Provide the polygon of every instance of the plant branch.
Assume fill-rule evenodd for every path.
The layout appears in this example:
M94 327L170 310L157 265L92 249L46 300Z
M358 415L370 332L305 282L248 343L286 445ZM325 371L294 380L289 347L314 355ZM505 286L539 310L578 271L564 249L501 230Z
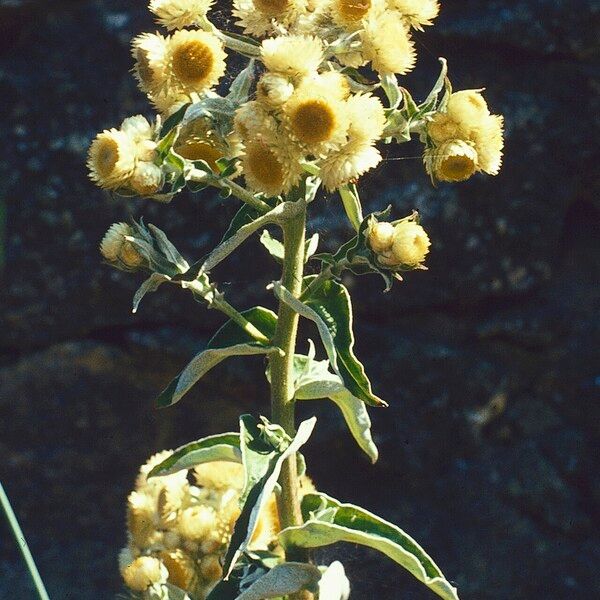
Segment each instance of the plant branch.
M273 344L283 350L283 356L273 354L270 358L271 378L271 399L272 421L282 426L289 436L295 435L294 386L294 378L293 363L295 351L299 315L285 303L279 302L278 322ZM296 204L302 204L302 210L296 215L282 224L284 236L284 259L282 283L295 297L299 297L302 289L306 220L306 204L299 200ZM295 454L284 463L280 479L281 493L278 499L278 505L281 527L284 528L301 524L302 518L298 493L298 481L297 460ZM302 549L287 553L287 560L306 561L307 557Z

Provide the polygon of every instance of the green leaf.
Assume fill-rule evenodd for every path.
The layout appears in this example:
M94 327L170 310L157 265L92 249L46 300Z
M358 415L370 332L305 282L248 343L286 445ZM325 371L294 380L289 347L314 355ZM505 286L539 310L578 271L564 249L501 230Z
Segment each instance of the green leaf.
M282 263L284 258L284 247L283 243L276 239L272 237L268 230L265 229L262 233L260 239L261 244L266 248L269 253L277 262Z
M220 243L224 242L235 234L241 227L250 223L261 216L263 214L256 209L247 204L242 205L233 218Z
M329 361L316 361L309 356L296 355L294 361L295 372L299 375L295 381L295 399L300 400L314 400L324 398L328 398L338 406L352 435L360 448L367 454L374 464L378 458L378 451L371 434L371 421L364 402L351 394L347 389L339 376L329 372Z
M218 330L208 343L207 348L224 348L238 344L249 343L253 343L260 344L238 324L230 319ZM277 322L277 315L272 311L266 308L258 306L242 312L242 316L251 323L269 339L274 338Z
M161 128L161 136L165 136L166 134L170 132L181 123L184 117L187 110L191 104L187 103L179 109L165 120Z
M203 438L180 447L173 452L170 456L157 465L149 472L148 477L169 475L182 470L188 470L198 465L213 461L234 462L241 463L242 459L240 448L240 433L224 433Z
M363 220L362 208L357 189L354 183L340 187L339 191L345 211L354 229L358 231L360 225Z
M398 527L359 507L349 504L343 504L334 499L323 494L307 494L302 501L302 509L305 520L304 525L285 529L279 535L279 539L284 548L298 547L307 548L323 547L339 542L346 542L363 545L380 551L406 569L420 581L445 600L458 600L457 590L448 582L439 568L432 559L415 540Z
M258 424L251 421L246 415L241 422L241 429L240 440L245 470L247 479L250 468L254 470L251 479L256 482L252 487L244 490L243 495L244 500L240 516L236 522L224 563L225 580L229 577L238 560L247 549L255 531L260 513L267 503L276 486L284 461L296 453L309 438L317 420L313 418L301 423L293 440L285 447L287 443L280 435L269 436L269 428L263 429L265 433L261 436L257 435Z
M167 387L159 396L156 401L157 407L166 407L177 403L207 372L227 358L234 356L246 356L272 353L275 348L254 343L244 343L222 348L207 349L196 355L179 375L173 379Z
M444 88L447 78L448 68L446 58L439 58L441 65L441 72L436 82L431 91L423 103L419 106L420 112L425 113L434 110L438 101L439 95Z
M254 555L257 553L247 553L239 563L235 567L227 580L221 580L210 593L206 600L236 600L242 592L267 573L268 573L271 567L264 563L267 563Z
M230 85L229 91L227 98L233 102L237 106L238 106L246 102L249 98L251 88L255 78L254 76L255 70L255 60L252 58L249 62L247 67L240 72Z
M402 95L395 75L390 73L381 75L380 76L381 85L388 99L390 109L396 109L399 105L402 98Z
M332 362L328 351L328 356L333 369L341 378L348 391L357 398L369 404L376 406L388 406L385 402L373 394L370 382L367 377L363 366L354 353L354 344L352 306L349 293L345 286L333 280L329 280L311 294L304 304L320 321L319 332L325 326L330 334L326 337L328 345L331 338L337 363ZM309 284L315 276L305 277L305 286Z
M149 293L154 292L164 283L170 279L169 277L160 273L152 273L149 278L142 283L134 295L132 312L136 313L143 298Z
M183 272L189 269L189 265L176 248L170 241L165 233L160 229L152 224L148 224L148 228L152 233L159 251L169 260L174 264Z
M401 92L403 100L403 103L401 111L405 118L410 122L419 112L419 108L416 103L409 91L405 88L401 88Z
M314 233L305 243L305 263L315 254L318 248L320 237L318 233Z
M260 600L277 598L303 590L318 592L318 584L321 578L321 572L317 567L311 564L295 562L288 562L276 566L255 582L238 596L236 600ZM322 597L329 600L328 596Z

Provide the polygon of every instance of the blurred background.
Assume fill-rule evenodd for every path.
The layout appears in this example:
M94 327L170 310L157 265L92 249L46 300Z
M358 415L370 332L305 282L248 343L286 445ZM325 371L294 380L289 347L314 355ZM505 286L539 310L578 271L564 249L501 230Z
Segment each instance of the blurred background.
M433 242L428 272L413 272L385 296L378 278L348 279L357 313L357 354L366 364L377 393L391 403L387 410L371 410L381 460L373 467L354 445L335 409L324 402L301 406L301 413L319 415L318 431L307 450L310 472L319 487L337 498L356 502L399 524L425 546L467 600L600 598L597 566L600 561L598 451L600 365L599 356L598 232L600 225L598 153L599 121L599 5L593 0L466 0L445 2L436 27L416 36L420 57L416 72L404 82L421 99L438 76L437 56L447 56L454 89L484 87L492 111L507 116L506 164L499 176L433 189L421 165L419 144L405 144L364 181L361 188L368 212L393 204L397 218L417 208ZM235 429L238 413L268 411L261 360L232 361L210 373L179 405L164 411L155 410L152 399L204 344L222 319L179 290L164 288L146 299L137 315L130 314L131 298L141 279L102 266L97 245L111 222L140 216L164 229L188 260L200 257L216 243L236 209L235 200L219 200L209 192L194 198L181 194L170 205L111 198L89 183L84 163L88 144L98 130L118 125L125 116L151 110L130 76L129 39L154 27L145 0L0 0L0 204L2 280L0 299L0 478L11 498L53 599L110 599L121 589L115 556L125 541L123 506L138 467L150 454L208 434ZM434 597L384 557L348 545L335 552L345 561L357 599L423 599ZM278 272L261 246L254 240L215 275L233 302L242 306L271 302L263 288ZM0 518L0 599L36 598L7 527ZM338 200L315 202L311 230L322 234L322 248L333 248L351 235Z

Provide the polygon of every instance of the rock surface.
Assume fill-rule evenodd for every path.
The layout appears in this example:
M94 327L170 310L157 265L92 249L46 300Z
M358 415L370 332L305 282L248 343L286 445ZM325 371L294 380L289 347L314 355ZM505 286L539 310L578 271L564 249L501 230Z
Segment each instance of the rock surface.
M436 75L436 56L448 57L455 89L486 86L491 108L506 115L508 137L505 164L501 176L433 190L422 171L417 145L398 148L361 189L369 211L391 203L399 216L418 208L434 243L427 272L411 274L387 296L378 294L378 280L349 280L359 321L358 349L380 394L391 402L388 411L372 411L381 460L374 468L362 461L332 408L321 402L301 407L303 413L320 415L318 432L307 454L315 481L334 496L359 502L400 524L424 544L466 598L500 600L507 598L587 599L600 596L595 570L600 554L597 538L600 491L595 455L598 438L598 277L599 181L594 152L599 134L597 7L593 0L468 1L445 6L436 28L418 36L421 63L406 85L423 95ZM114 557L123 539L123 503L138 464L154 451L235 426L237 413L266 410L260 360L232 362L214 373L179 406L158 414L152 409L152 398L205 341L220 319L174 289L148 296L137 315L130 315L130 300L138 278L109 270L100 263L96 246L110 222L139 215L163 228L188 258L195 259L214 245L236 206L212 196L180 197L170 206L114 200L90 186L83 163L90 138L101 129L148 108L129 76L128 42L135 33L154 27L143 5L117 1L0 1L0 94L7 109L1 128L0 199L6 210L3 282L0 297L0 449L0 478L8 490L53 598L88 600L113 597L120 585ZM425 598L429 595L388 561L350 546L343 551L357 598ZM236 304L255 304L278 273L258 244L251 242L252 265L231 261L218 273L221 283ZM0 599L33 598L23 567L2 523L0 531ZM334 247L349 236L337 201L316 203L311 228L323 233L323 247Z

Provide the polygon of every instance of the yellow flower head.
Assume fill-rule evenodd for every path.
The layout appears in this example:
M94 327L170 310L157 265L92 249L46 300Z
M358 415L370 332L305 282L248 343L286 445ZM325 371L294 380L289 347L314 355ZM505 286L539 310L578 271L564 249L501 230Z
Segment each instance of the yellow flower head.
M163 182L163 173L161 168L151 162L142 161L138 162L135 170L129 182L131 188L141 196L151 196L155 194L162 188Z
M203 577L210 582L215 582L221 579L223 575L223 571L220 558L218 555L211 554L204 556L200 562L200 571Z
M346 184L355 181L367 171L377 166L381 160L381 154L370 142L356 139L343 144L340 148L329 153L325 159L319 162L320 169L320 176L326 189L333 191Z
M184 509L180 514L177 523L178 531L183 537L193 541L200 541L208 537L217 525L217 515L214 507L203 505L197 505Z
M330 96L342 100L346 100L350 95L351 90L348 80L344 75L337 71L326 71L321 73L314 72L308 75L301 80L297 88L299 93L310 93Z
M90 178L100 187L108 189L115 189L126 184L134 172L136 165L136 143L125 133L114 128L100 133L91 144L88 155L87 165L90 172Z
M126 236L131 236L133 232L131 227L126 223L122 222L111 225L101 242L100 247L101 253L106 260L112 263L120 263L130 269L134 269L140 266L144 263L144 259L134 245L126 239Z
M452 140L442 144L438 147L427 150L425 156L425 161L427 172L434 178L441 181L452 182L458 182L468 180L478 169L478 155L473 143L468 142L461 140Z
M234 131L244 140L253 138L257 135L263 134L266 132L275 133L278 124L269 112L269 107L262 102L254 101L249 101L241 106L235 113L234 122Z
M433 24L433 20L438 16L440 8L438 0L388 0L389 7L401 13L408 25L418 30L422 30L424 26L429 26Z
M504 126L504 120L502 116L498 115L489 115L481 120L476 128L472 131L472 139L475 145L478 157L479 168L486 173L490 175L498 175L502 164L502 155L504 144L503 130Z
M147 93L157 93L163 88L164 76L164 60L167 47L167 41L164 36L157 33L155 34L145 33L133 39L131 48L131 52L135 62L133 71L141 90Z
M259 80L257 86L257 98L261 101L275 107L281 106L291 97L294 92L294 84L285 76L277 73L267 72Z
M386 121L383 105L379 99L369 94L359 93L349 97L346 103L346 109L350 121L349 134L350 137L368 142L376 141L380 139L383 133L385 127Z
M298 19L308 12L308 0L233 0L233 16L237 18L237 25L243 28L245 33L259 37L276 32L278 24L287 30L294 26Z
M446 113L439 112L434 114L427 126L427 132L430 138L437 144L439 144L450 140L459 138L462 132L459 124Z
M156 500L150 494L143 492L133 491L129 496L127 502L127 524L129 532L135 544L140 547L150 545L153 536L156 531Z
M287 125L293 137L299 141L308 153L317 154L322 150L344 142L349 123L345 103L332 95L320 94L302 90L295 93L283 107Z
M363 20L369 16L377 12L381 12L384 4L383 0L329 0L329 11L332 19L336 24L351 30L359 28Z
M124 569L122 575L127 586L133 590L138 591L144 591L153 584L166 582L168 576L168 572L164 565L156 558L149 556L140 556Z
M271 135L260 135L253 139L249 138L245 143L245 149L242 156L242 168L246 181L250 188L258 192L262 192L268 196L276 196L289 191L299 180L302 171L299 163L301 156L293 153L291 141L282 139Z
M391 223L385 222L375 222L370 228L367 236L369 245L373 252L380 254L384 253L390 250L393 244L394 239L395 229Z
M160 559L168 571L168 582L183 590L191 590L195 584L197 579L197 573L194 559L186 552L178 548L177 550L163 551L159 554Z
M261 57L267 70L292 77L301 77L316 71L324 59L323 50L323 43L316 37L305 35L289 35L263 40L261 48Z
M458 125L459 131L458 137L462 139L470 139L472 131L480 125L490 114L486 101L479 90L464 90L452 94L448 102L447 111L447 117L452 121Z
M411 220L407 220L401 222L395 226L394 234L391 252L392 257L396 264L411 267L415 267L421 264L424 260L429 251L430 244L430 240L423 227Z
M368 18L364 25L364 29L361 33L362 47L362 52L365 59L371 62L373 69L382 74L388 73L406 74L413 69L416 61L416 54L413 41L410 36L409 31L399 14L392 11L386 11L379 14L375 14Z
M193 472L197 485L208 488L222 490L227 488L241 491L244 484L244 470L242 465L238 463L215 461L216 462L205 463L194 468Z
M225 72L226 66L225 60L226 56L221 42L213 33L197 30L178 30L167 39L167 48L164 60L164 78L161 92L169 95L175 92L186 94L206 92L216 85Z
M158 23L164 26L169 30L180 29L191 26L198 25L206 14L215 0L150 0L149 9L156 15Z

